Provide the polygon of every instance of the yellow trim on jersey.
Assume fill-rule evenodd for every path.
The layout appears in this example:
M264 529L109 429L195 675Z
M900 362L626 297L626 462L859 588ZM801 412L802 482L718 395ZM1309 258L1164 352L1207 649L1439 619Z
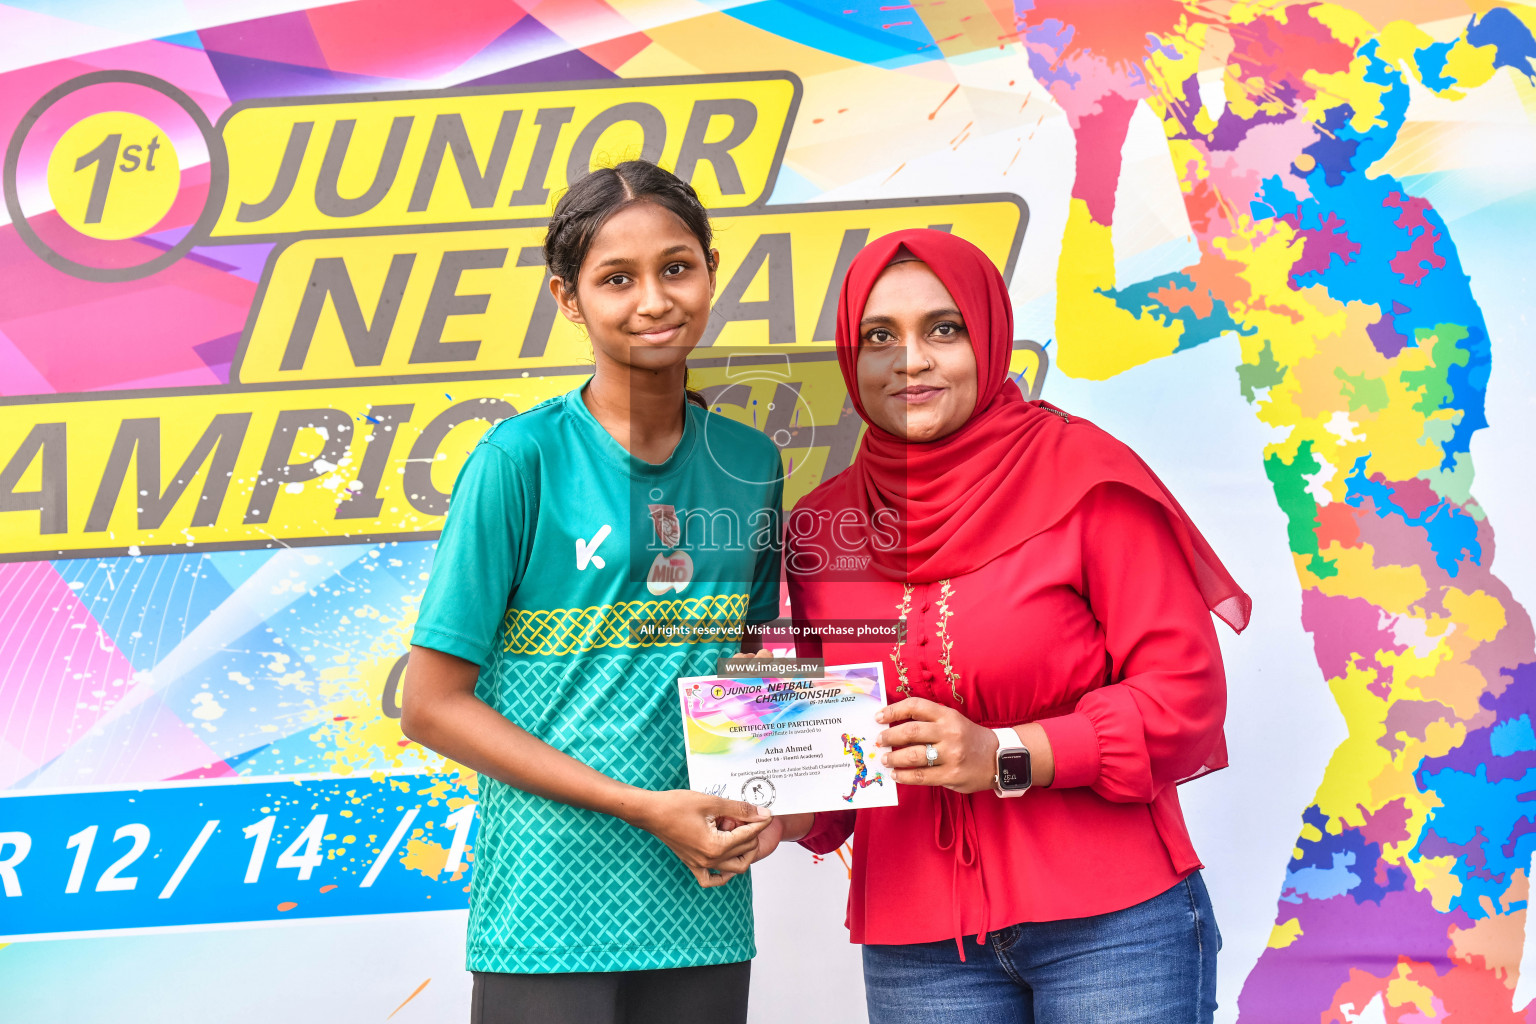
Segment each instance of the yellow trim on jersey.
M663 600L622 602L579 609L509 610L503 624L502 639L504 654L563 655L604 648L632 649L688 643L718 642L736 637L722 635L726 630L710 630L704 626L737 627L744 621L749 602L746 593ZM659 624L663 622L689 627L680 634L656 628L649 630L640 627L641 623Z

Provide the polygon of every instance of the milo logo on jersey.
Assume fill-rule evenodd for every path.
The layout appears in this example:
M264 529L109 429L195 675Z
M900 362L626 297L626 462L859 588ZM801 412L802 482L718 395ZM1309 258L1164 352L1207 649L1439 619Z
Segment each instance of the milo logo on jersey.
M653 503L648 506L657 538L664 550L655 557L648 572L647 587L652 596L660 596L671 590L681 594L692 580L694 569L692 560L688 553L677 549L681 539L681 527L674 505Z

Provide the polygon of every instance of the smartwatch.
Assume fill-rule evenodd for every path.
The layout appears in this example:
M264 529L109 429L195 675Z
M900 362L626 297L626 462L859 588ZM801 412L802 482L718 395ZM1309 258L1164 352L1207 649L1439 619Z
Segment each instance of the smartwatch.
M1030 753L1020 740L1015 730L1008 728L993 729L998 741L995 764L994 791L998 797L1011 798L1022 796L1032 785L1032 773Z

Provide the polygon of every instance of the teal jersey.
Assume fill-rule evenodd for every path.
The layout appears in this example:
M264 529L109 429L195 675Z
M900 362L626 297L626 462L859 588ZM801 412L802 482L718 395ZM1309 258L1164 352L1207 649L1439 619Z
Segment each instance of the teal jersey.
M593 418L578 390L540 404L490 430L469 456L455 484L412 642L478 663L477 696L530 734L612 778L651 790L687 788L684 739L676 681L681 675L713 674L716 657L737 653L739 641L700 629L688 635L645 627L649 623L766 622L778 617L783 470L776 446L760 432L689 404L682 438L668 461L656 466L630 456ZM473 859L467 956L469 970L516 973L635 970L738 962L755 956L750 876L707 890L660 840L615 818L557 803L484 777L480 780L480 826Z

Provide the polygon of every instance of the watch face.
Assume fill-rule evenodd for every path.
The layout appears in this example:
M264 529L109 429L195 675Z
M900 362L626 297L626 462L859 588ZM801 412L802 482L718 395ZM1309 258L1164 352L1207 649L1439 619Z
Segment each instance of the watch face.
M1029 752L1025 750L1014 750L1001 753L998 757L998 782L999 788L1006 791L1013 790L1022 790L1029 787L1031 777Z

